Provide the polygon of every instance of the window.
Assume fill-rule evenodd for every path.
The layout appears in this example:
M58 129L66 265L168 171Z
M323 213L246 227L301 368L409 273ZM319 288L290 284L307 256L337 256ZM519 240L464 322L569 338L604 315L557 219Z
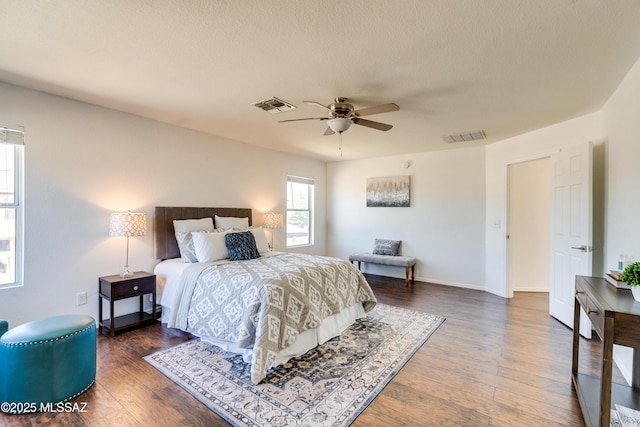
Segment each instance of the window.
M22 174L24 133L22 129L13 129L0 124L0 288L18 286L22 285L22 220L23 216L22 189Z
M301 246L313 244L313 214L314 182L312 179L292 176L287 176L287 204L286 225L287 247Z

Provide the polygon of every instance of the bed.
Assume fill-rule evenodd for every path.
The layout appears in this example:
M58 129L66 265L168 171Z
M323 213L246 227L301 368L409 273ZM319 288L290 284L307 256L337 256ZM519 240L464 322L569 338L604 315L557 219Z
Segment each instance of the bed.
M269 251L261 227L252 227L252 209L223 208L155 207L154 244L156 258L163 260L153 269L157 277L159 300L162 307L162 322L190 333L225 350L242 355L245 361L251 365L251 380L258 384L267 374L268 370L336 336L376 305L376 299L364 276L349 261L335 258L283 252ZM239 224L224 232L218 232L222 228L176 232L175 227L198 227L194 221L209 218L220 225ZM192 245L199 249L197 260L191 255L190 262L184 257L189 251L183 239L186 232L192 236ZM223 239L227 239L227 259L217 252ZM240 252L233 246L235 240L243 241ZM251 248L250 256L244 258L246 241ZM203 250L202 241L210 243ZM232 260L239 254L241 260Z

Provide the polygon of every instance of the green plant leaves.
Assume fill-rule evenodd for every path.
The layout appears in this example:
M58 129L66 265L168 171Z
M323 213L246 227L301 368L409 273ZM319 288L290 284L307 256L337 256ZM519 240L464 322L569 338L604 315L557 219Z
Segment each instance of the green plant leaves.
M636 286L640 285L640 262L635 262L628 265L623 271L621 275L621 279L626 282L631 286Z

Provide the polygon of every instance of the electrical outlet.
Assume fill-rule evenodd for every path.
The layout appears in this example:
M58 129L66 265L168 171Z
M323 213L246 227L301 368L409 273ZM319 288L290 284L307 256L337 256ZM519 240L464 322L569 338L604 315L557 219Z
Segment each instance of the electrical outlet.
M87 292L81 292L76 294L76 303L78 306L87 304Z

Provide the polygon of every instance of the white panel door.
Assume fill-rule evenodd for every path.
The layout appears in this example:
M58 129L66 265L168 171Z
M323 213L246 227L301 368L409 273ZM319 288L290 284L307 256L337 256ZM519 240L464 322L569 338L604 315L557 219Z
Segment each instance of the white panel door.
M551 242L549 310L551 315L571 328L573 321L575 282L575 275L592 275L592 143L586 143L576 147L562 150L551 157L552 168ZM591 337L591 326L586 315L583 314L580 329L582 334Z

